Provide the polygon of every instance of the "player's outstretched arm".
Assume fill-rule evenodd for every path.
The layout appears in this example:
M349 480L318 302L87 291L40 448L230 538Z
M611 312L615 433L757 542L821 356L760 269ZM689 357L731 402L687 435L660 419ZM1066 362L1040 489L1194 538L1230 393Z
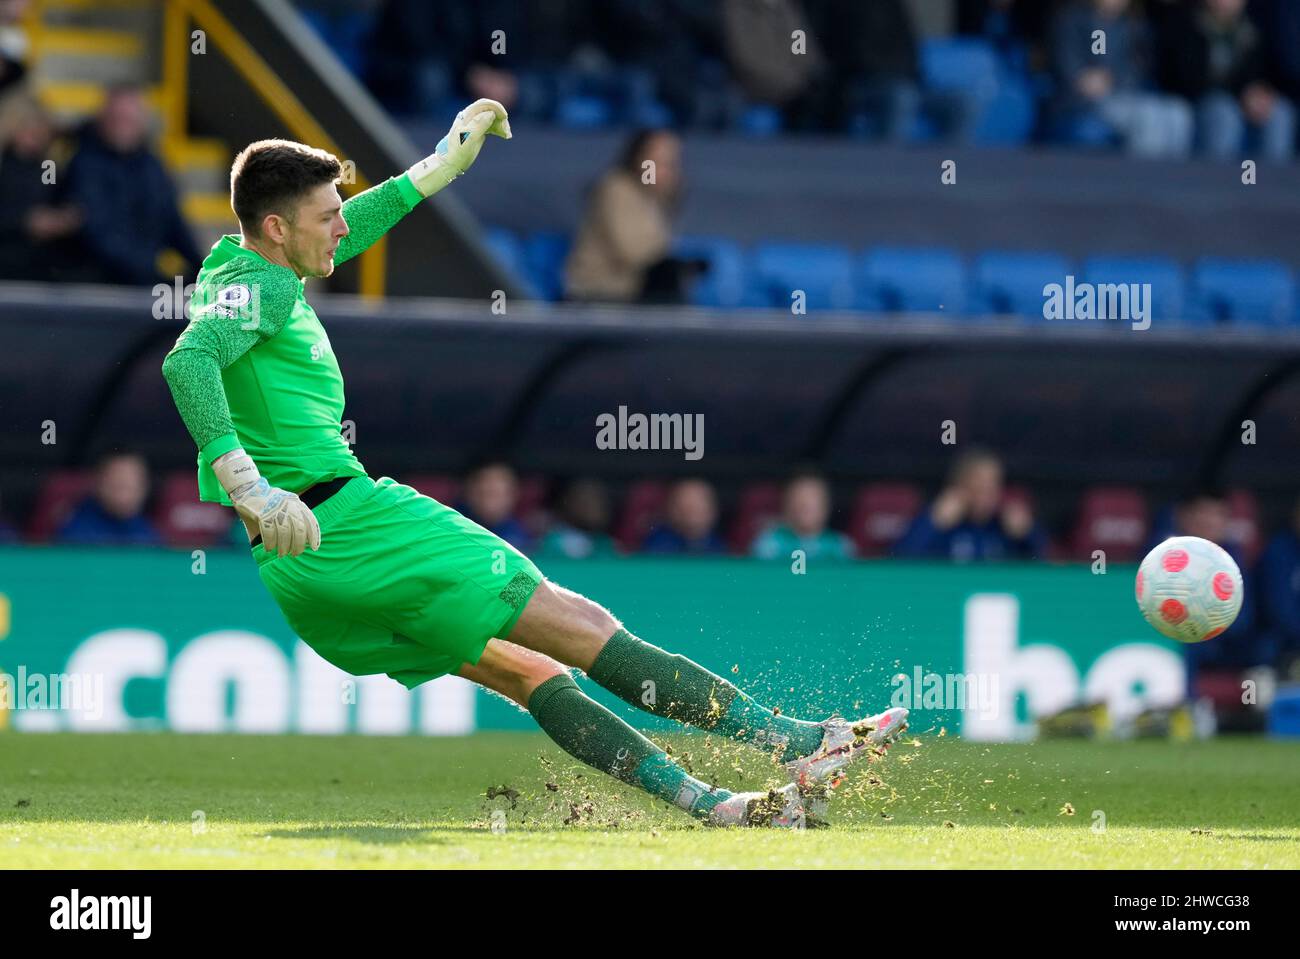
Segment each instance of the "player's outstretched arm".
M342 212L351 232L340 242L334 258L336 266L365 251L422 200L435 194L473 165L488 134L508 139L512 137L507 112L499 102L481 98L459 112L447 135L439 142L433 153L398 176L351 198L344 203Z

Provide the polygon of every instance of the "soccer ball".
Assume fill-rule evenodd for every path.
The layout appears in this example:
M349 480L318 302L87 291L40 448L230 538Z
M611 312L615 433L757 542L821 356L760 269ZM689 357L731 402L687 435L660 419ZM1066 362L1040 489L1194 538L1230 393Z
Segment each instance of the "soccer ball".
M1227 552L1217 545L1205 539L1185 536L1167 539L1152 550L1141 563L1136 579L1136 599L1143 616L1158 631L1167 637L1187 643L1196 643L1218 636L1234 622L1241 608L1243 597L1243 582L1238 566Z

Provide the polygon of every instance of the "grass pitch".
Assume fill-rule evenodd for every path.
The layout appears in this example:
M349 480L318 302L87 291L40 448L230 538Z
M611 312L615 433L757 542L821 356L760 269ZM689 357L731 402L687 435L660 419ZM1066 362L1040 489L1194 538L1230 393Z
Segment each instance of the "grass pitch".
M1300 743L1231 739L1189 744L1056 742L989 746L924 735L896 745L885 759L857 768L832 804L833 827L799 832L709 829L570 760L538 733L485 733L462 739L339 737L21 734L0 732L0 868L173 868L666 867L815 868L819 867L1300 868ZM678 737L667 740L702 779L751 788L777 782L764 756L702 737Z

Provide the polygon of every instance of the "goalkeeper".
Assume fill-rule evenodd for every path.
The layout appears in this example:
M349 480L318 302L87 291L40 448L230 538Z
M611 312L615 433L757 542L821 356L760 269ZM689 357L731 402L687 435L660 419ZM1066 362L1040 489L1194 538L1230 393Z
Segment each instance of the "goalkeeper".
M398 176L341 203L337 188L341 164L328 152L284 140L255 141L236 156L231 173L231 200L242 234L221 237L204 261L191 303L191 320L161 365L180 415L197 445L200 499L232 505L247 528L260 577L296 633L327 661L354 675L384 673L410 688L447 673L461 676L518 702L559 746L576 758L716 825L792 826L820 820L826 798L849 762L892 741L905 727L906 710L896 709L853 723L837 717L818 723L774 713L700 665L633 637L604 607L547 581L532 562L513 547L452 509L388 477L370 478L341 434L344 382L326 332L304 295L304 277L330 276L335 266L363 252L414 207L470 168L488 135L511 138L507 113L496 101L479 100L461 112L433 154ZM580 691L569 671L575 667L635 707L770 751L782 765L791 783L768 793L735 793L697 781L645 737Z

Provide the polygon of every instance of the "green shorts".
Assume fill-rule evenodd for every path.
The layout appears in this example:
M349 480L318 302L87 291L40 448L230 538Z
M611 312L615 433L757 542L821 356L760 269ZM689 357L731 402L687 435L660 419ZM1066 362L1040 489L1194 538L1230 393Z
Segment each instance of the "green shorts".
M364 476L354 478L314 510L321 529L321 549L279 558L259 545L252 548L262 580L296 633L325 660L353 675L385 673L409 688L457 670L464 663L477 664L489 639L507 637L542 577L536 566L510 544L448 507L386 476L376 481Z

